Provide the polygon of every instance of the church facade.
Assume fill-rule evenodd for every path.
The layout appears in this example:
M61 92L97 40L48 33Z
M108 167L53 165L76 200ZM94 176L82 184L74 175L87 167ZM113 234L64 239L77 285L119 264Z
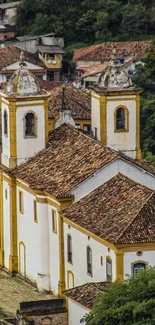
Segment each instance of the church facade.
M65 112L61 116L61 122L55 130L48 133L48 102L49 94L39 88L36 78L31 74L21 62L20 68L14 73L5 90L1 93L2 145L0 180L0 266L5 268L12 272L18 272L36 284L39 290L50 290L57 294L61 295L64 290L90 282L123 280L132 275L136 277L140 270L154 265L155 255L155 213L154 208L155 168L141 159L140 142L140 91L133 87L129 78L119 67L111 66L99 85L92 90L92 129L94 136L89 136L74 127L73 120L71 125L65 123Z

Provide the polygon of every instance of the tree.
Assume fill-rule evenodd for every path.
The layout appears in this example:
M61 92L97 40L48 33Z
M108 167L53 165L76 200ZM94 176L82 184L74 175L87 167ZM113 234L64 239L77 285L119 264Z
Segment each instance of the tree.
M133 4L130 2L129 2L124 6L122 8L122 20L120 28L121 33L127 35L125 36L129 39L131 39L135 37L135 35L145 34L145 16L146 12L145 8L142 4L138 4L136 3L133 9Z
M155 82L155 43L153 42L147 54L143 59L144 65L138 65L136 74L133 80L137 85L137 86L142 88L143 92L141 96L141 145L143 157L149 162L155 166L155 100L154 96Z
M150 268L145 271L141 271L137 279L131 278L123 283L119 282L115 282L111 285L106 288L104 288L102 293L97 297L94 307L90 313L84 317L85 322L86 320L86 325L110 325L108 324L117 325L155 325L155 268Z
M67 43L72 42L88 42L91 44L97 40L105 41L133 39L149 32L154 33L155 27L155 19L154 0L150 1L144 0L137 0L135 5L135 0L56 0L22 0L18 9L18 29L20 34L26 33L29 34L38 34L46 32L55 32L64 36ZM41 18L42 20L42 24L40 24Z

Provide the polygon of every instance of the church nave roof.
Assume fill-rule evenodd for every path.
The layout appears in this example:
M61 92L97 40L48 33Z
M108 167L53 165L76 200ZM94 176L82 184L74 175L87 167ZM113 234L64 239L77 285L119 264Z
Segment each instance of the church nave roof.
M107 147L98 141L78 130L64 123L63 125L49 133L49 142L48 146L34 157L29 159L27 162L22 164L13 171L13 174L28 183L31 188L45 191L55 196L64 196L68 195L70 190L79 184L96 171L112 161L118 156L117 152Z

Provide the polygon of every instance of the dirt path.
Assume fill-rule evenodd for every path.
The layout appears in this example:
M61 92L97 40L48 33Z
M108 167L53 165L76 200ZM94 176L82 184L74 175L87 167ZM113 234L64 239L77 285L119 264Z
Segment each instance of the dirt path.
M8 274L1 270L0 271L0 310L1 310L8 316L12 316L16 314L16 310L20 309L19 308L19 303L25 301L41 300L45 300L54 298L54 296L41 293L38 292L37 289L17 276L18 277L12 277Z

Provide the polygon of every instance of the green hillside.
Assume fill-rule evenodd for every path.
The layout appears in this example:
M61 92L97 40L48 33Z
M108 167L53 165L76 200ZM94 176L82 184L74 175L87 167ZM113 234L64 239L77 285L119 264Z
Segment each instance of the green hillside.
M65 37L66 43L74 42L82 42L92 44L95 42L110 41L116 40L117 41L137 39L146 39L152 37L155 33L155 0L90 0L32 0L21 0L21 4L18 13L18 25L20 34L34 34L47 33L53 31Z

